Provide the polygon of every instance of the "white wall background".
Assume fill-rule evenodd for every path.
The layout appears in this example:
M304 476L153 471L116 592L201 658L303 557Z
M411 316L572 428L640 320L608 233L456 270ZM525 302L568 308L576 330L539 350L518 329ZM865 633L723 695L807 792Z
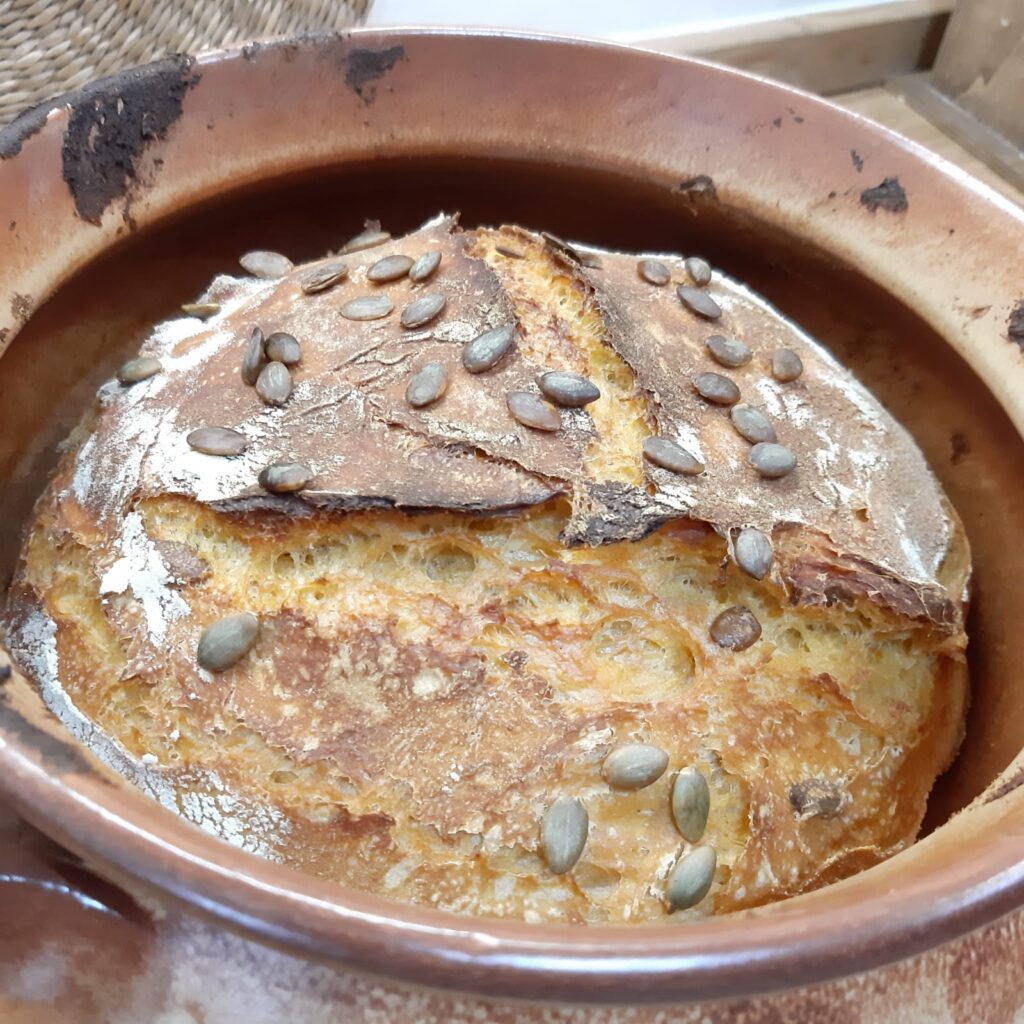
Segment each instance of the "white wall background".
M518 28L606 37L627 41L663 34L677 28L794 14L864 5L865 0L375 0L369 20L372 25L459 25Z

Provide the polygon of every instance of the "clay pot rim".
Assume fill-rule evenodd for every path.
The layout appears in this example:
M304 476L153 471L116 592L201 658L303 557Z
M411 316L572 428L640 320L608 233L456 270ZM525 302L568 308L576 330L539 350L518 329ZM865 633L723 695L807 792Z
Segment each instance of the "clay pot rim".
M107 866L114 875L166 891L194 908L269 941L315 956L415 983L495 995L593 1003L661 1002L769 991L824 980L893 961L958 936L1024 903L1024 863L1011 838L1024 822L1024 795L1016 789L969 812L970 823L951 850L942 830L898 857L902 872L889 870L896 861L804 897L757 911L689 925L571 927L463 917L359 893L255 857L203 833L162 808L106 770L55 769L51 746L78 751L70 739L14 730L4 718L0 722L0 790L25 817L73 849ZM823 100L713 64L590 41L520 33L393 29L356 31L341 37L307 37L268 46L413 45L428 38L457 47L487 40L540 52L625 54L632 68L663 71L696 66L713 79L745 80L749 88L795 99L831 123L842 121L896 153L928 183L954 190L965 205L951 219L1008 217L1004 237L1024 243L1024 216L995 194L921 148ZM976 352L975 367L1020 426L1022 405L1006 398L1024 379L1024 372L997 353ZM196 64L205 69L247 59L241 47L202 53ZM953 345L950 322L925 301L923 311ZM44 137L57 133L67 114L56 114L35 132ZM912 867L937 851L944 865L915 873ZM993 294L1010 301L1010 284L995 280ZM38 301L63 279L55 274L49 286L35 289ZM112 76L91 88L112 88L121 76ZM25 130L25 115L3 134ZM108 231L94 252L113 242ZM878 896L880 879L889 881L884 897Z

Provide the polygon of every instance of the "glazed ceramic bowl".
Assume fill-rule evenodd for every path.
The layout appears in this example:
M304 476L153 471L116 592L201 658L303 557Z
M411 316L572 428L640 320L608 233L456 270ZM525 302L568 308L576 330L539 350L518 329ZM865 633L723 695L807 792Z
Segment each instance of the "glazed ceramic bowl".
M1024 906L1024 767L1012 766L1024 743L1024 673L1015 647L1024 613L1024 337L1024 217L1019 210L922 149L828 103L762 80L706 64L594 43L457 32L369 31L174 58L103 81L23 116L0 136L0 474L0 570L10 572L22 524L55 459L54 445L145 331L250 247L280 249L299 259L321 254L376 215L398 234L441 209L461 208L465 222L517 221L588 242L629 248L698 251L764 293L847 362L914 433L965 521L976 564L971 653L974 700L962 756L934 793L925 839L885 864L815 893L754 912L689 925L575 928L460 917L362 894L257 858L187 824L103 768L46 711L31 685L17 673L4 685L0 710L0 788L20 813L107 875L149 899L187 905L262 940L396 982L407 996L417 986L527 1000L602 1003L677 1002L804 985L887 964L950 941ZM991 940L991 968L1015 969Z

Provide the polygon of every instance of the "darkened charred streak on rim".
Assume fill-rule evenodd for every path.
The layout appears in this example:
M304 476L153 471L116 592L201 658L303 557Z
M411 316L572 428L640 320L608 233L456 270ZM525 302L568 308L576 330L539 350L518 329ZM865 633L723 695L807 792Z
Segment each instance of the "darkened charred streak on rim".
M909 207L906 193L897 176L887 177L878 185L864 190L860 193L860 203L873 213L880 209L895 213L905 212Z
M408 60L404 46L398 45L384 49L354 48L343 57L345 69L345 82L368 106L376 100L376 82L390 71L400 61Z
M109 781L97 771L82 747L70 737L66 741L31 722L12 706L10 696L6 691L0 690L0 729L13 735L28 748L37 752L46 768L58 775L69 774L88 774L104 781ZM57 718L53 715L53 722L58 723Z
M1010 340L1014 342L1024 351L1024 297L1018 301L1018 302L1010 314L1007 324L1007 335Z
M71 107L62 147L62 172L80 218L97 225L110 204L126 196L138 183L138 163L152 141L163 139L181 115L184 96L199 80L199 74L193 71L194 59L188 55L173 55L139 68L129 70L91 84L64 100Z

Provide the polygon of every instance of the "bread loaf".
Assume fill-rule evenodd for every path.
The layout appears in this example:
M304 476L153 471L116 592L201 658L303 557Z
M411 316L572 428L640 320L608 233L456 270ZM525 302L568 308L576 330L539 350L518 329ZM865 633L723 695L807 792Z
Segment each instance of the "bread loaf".
M341 255L306 265L250 254L244 265L261 276L217 277L192 311L157 326L141 349L150 362L105 385L37 509L3 619L8 643L53 707L86 742L177 813L249 850L364 890L461 912L573 923L675 920L763 905L864 869L913 842L934 780L956 754L967 700L964 617L970 561L962 526L911 438L847 370L760 297L698 259L599 252L515 227L469 230L442 216L400 240L375 231Z

